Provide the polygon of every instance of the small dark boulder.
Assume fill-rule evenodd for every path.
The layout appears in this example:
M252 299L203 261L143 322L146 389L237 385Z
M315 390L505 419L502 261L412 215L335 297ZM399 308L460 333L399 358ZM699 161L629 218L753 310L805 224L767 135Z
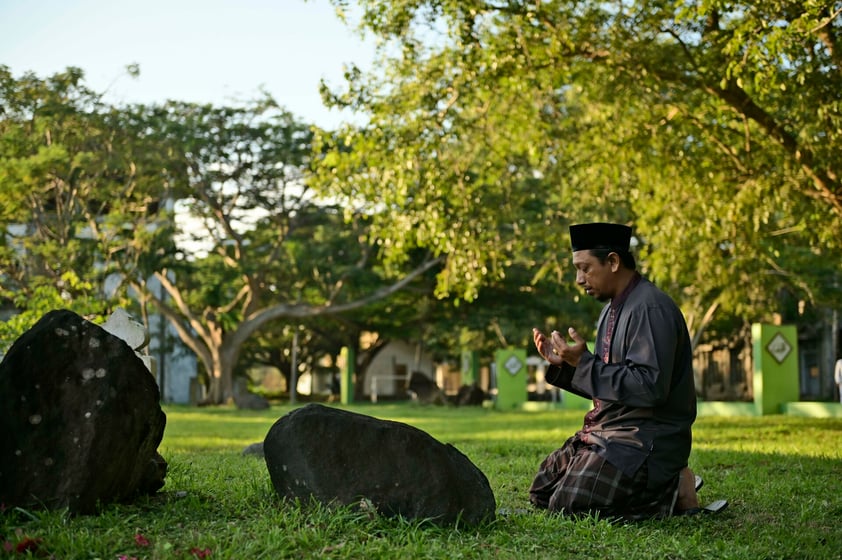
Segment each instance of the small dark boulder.
M462 385L459 390L456 397L456 404L459 406L482 406L486 396L485 392L475 383L470 385Z
M270 403L265 397L252 393L245 393L243 394L236 394L233 396L233 400L236 407L241 410L264 410L270 408Z
M261 442L252 443L245 447L241 453L242 456L252 456L262 458L264 457L264 444L261 440Z
M167 419L159 404L159 392L153 377L137 354L121 339L70 311L58 310L47 314L13 344L0 365L0 501L7 506L56 509L65 507L74 513L94 513L99 504L126 500L141 493L153 493L163 486L167 464L157 452Z
M467 457L451 445L441 443L422 430L402 423L375 418L318 404L309 404L282 417L271 427L264 441L265 460L274 487L280 496L304 501L313 498L322 503L347 505L368 504L385 516L399 515L409 519L429 519L438 524L474 524L494 518L496 502L487 478Z
M248 388L248 380L241 377L235 380L233 390L233 400L236 407L241 410L264 410L270 407L269 401L263 396L250 392Z
M434 381L421 372L416 371L411 374L407 387L408 392L411 396L413 400L423 404L430 404L443 405L447 403L447 399L444 393Z

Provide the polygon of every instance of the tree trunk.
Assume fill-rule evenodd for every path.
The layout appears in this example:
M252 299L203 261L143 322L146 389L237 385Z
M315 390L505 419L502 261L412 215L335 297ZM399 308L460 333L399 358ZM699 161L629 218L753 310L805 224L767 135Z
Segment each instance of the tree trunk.
M209 378L209 383L208 392L206 397L204 403L210 405L221 404L225 401L222 398L222 389L220 372L216 371L210 373Z
M356 361L355 366L355 384L354 399L361 402L365 397L365 384L369 367L377 356L388 344L390 340L379 337L375 343L364 351L359 348L359 337L358 335L355 350Z
M233 373L236 362L236 358L237 352L229 348L225 348L225 342L222 349L215 349L211 352L212 358L212 363L209 369L209 382L208 393L204 404L214 405L225 404L231 402L234 396L233 391Z

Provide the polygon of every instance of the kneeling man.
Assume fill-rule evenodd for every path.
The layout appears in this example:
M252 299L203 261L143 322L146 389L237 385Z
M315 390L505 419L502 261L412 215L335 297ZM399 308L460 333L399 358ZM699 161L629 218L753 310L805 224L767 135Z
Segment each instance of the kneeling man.
M691 343L683 314L671 298L637 272L635 260L630 251L631 228L622 224L589 223L569 227L577 283L591 296L607 303L599 317L595 352L588 351L585 340L572 327L564 334L554 331L548 336L534 328L533 337L537 350L550 364L545 377L547 382L593 401L593 408L585 415L583 427L543 461L529 491L531 503L536 507L569 514L588 513L633 520L699 512L695 478L687 465L691 449L691 427L696 417L696 398L693 375Z

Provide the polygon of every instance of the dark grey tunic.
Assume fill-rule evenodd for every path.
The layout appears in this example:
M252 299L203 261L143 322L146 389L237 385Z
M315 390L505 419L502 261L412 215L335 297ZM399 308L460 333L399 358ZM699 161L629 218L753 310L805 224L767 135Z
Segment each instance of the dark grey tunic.
M549 383L578 395L595 400L596 408L587 415L584 428L576 435L593 446L612 464L630 477L647 461L650 488L661 485L672 479L687 465L691 447L691 426L696 416L696 399L692 367L692 352L688 331L682 313L673 300L646 279L641 279L618 308L608 364L600 359L610 304L605 307L600 315L595 353L586 351L575 368L566 364L548 368L546 379Z

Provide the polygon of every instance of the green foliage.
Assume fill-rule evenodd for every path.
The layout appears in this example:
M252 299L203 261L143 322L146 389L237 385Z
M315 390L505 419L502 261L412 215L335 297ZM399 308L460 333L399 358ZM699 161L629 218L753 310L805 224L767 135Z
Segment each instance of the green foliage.
M18 338L48 312L57 309L68 309L97 323L103 322L106 318L103 314L103 307L98 296L98 290L88 282L81 280L72 272L65 272L57 284L47 283L42 280L25 292L0 294L0 299L8 299L18 309L25 310L0 323L0 355L4 354L12 344Z
M365 296L384 284L384 275L375 251L365 243L367 232L367 220L357 217L349 222L345 221L342 210L328 205L311 205L297 209L294 222L282 244L275 247L278 273L263 296L267 307L279 301L290 299L318 307L331 300L351 301ZM419 298L428 297L432 290L431 282L425 289L423 277L405 290L388 298L348 313L274 321L246 342L240 360L240 368L266 364L276 368L289 380L292 367L291 352L294 334L298 334L297 364L300 371L315 371L324 365L320 363L325 357L335 360L343 347L348 346L359 349L361 335L364 331L377 333L381 339L400 338L413 338L413 328L420 310ZM361 380L366 371L362 368L357 372ZM253 233L258 236L266 228L260 228Z
M370 237L370 218L350 208L342 208L316 194L308 183L308 166L311 155L311 129L279 106L270 96L236 106L221 107L174 102L159 106L133 108L131 115L137 129L152 131L158 145L173 153L175 169L169 191L173 201L174 226L169 231L173 250L154 251L148 245L143 252L150 272L163 288L164 296L138 277L131 284L143 301L163 313L178 330L180 337L197 355L209 378L209 402L220 403L232 397L234 372L255 364L273 365L289 376L291 361L288 351L294 333L306 333L299 342L308 346L299 363L313 365L322 355L335 356L343 345L358 344L360 331L369 327L378 310L360 312L364 301L374 302L407 268L385 269ZM405 258L419 270L435 262ZM344 309L354 311L353 321L337 316Z
M318 138L325 153L319 178L328 191L349 205L370 202L376 228L391 237L385 248L397 260L405 247L419 245L449 255L437 292L469 301L504 277L509 266L530 254L536 276L569 266L559 255L566 254L566 224L591 220L617 220L635 225L643 270L681 302L695 331L701 333L717 314L734 326L767 319L780 311L781 294L814 307L839 305L838 263L842 257L842 192L838 170L840 62L837 40L842 24L831 3L681 1L594 2L362 1L361 27L382 39L381 62L372 73L349 72L346 91L326 92L325 101L358 110L371 118L365 126ZM570 319L584 322L584 313Z
M122 267L115 266L115 257L148 231L128 227L158 199L144 188L155 168L144 165L139 153L157 153L124 128L120 118L100 102L99 95L83 86L81 70L71 68L44 80L28 73L16 79L6 67L0 67L0 194L0 292L0 307L18 315L4 326L0 345L5 346L49 309L58 307L69 308L84 315L107 315L117 304L125 304L116 293L103 293L107 278Z
M85 313L105 313L129 294L139 299L142 313L160 312L172 323L181 339L197 356L210 383L210 401L221 403L232 396L232 374L247 341L268 322L282 320L275 331L246 348L253 363L262 353L275 356L293 330L313 326L312 351L303 356L312 363L325 354L335 355L342 345L358 343L359 333L376 323L397 333L399 312L376 320L383 308L372 308L370 316L321 320L335 304L358 310L363 299L375 301L404 269L385 268L369 237L370 219L349 208L341 209L318 198L306 182L312 132L267 95L236 106L219 107L172 101L159 106L109 107L83 85L83 73L75 68L44 80L28 74L16 79L4 67L0 73L4 111L0 127L0 193L5 202L0 215L0 304L9 315L20 314L5 327L11 337L62 295ZM86 291L66 289L66 274L85 282ZM435 264L422 256L403 259L417 267Z
M170 466L165 487L155 496L129 504L105 506L98 515L71 517L62 512L25 511L9 508L0 515L0 539L13 548L26 541L34 547L32 554L65 558L196 558L209 552L211 558L524 558L589 557L635 559L674 558L690 559L831 558L842 548L842 531L837 524L842 502L835 485L840 476L841 420L776 416L747 418L701 418L696 424L691 465L706 481L699 497L705 502L726 497L731 505L720 515L676 518L623 525L589 517L574 519L532 511L525 494L540 461L582 424L581 411L503 412L479 409L393 405L354 405L351 410L416 426L443 442L452 443L486 474L500 509L525 510L478 527L435 527L422 521L383 518L350 508L284 502L275 495L263 460L239 455L244 447L263 438L275 420L292 409L286 406L259 412L239 412L227 407L210 408L167 407L168 425L160 450Z

